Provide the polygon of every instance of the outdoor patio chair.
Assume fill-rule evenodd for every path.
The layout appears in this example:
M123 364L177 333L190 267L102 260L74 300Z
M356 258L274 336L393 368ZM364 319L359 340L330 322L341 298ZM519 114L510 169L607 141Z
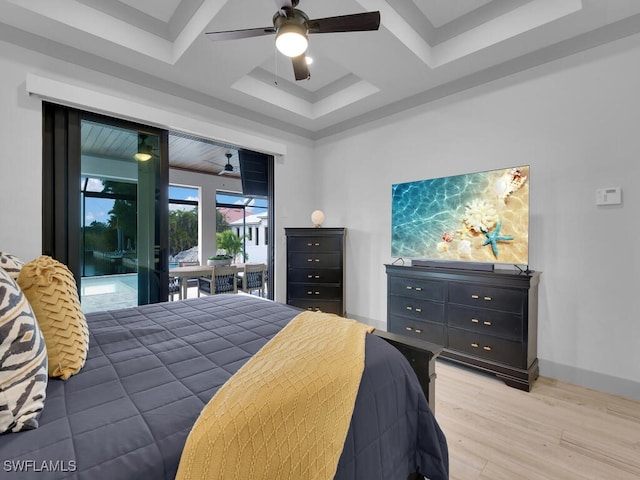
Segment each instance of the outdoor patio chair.
M209 295L223 293L237 293L237 266L214 266L211 277L198 277L198 296L202 293Z

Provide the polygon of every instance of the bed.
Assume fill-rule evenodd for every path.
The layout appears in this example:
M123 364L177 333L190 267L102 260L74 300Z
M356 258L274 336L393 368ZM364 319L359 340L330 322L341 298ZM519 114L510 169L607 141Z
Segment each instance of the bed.
M0 457L4 479L72 479L169 480L175 477L186 438L203 407L223 384L253 355L300 312L289 306L247 295L216 295L200 298L87 314L90 339L87 361L81 371L67 380L49 379L45 405L37 429L0 435ZM446 441L427 402L427 396L433 403L432 352L383 332L366 335L365 365L344 447L339 461L335 480L428 478L432 480L448 479L448 458ZM420 380L405 357L412 359Z

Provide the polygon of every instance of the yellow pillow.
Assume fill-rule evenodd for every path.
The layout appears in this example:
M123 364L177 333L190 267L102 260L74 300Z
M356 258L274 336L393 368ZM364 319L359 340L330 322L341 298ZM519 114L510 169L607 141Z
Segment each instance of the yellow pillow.
M48 356L48 376L58 377L64 380L79 372L84 365L88 350L89 339L86 319L81 309L75 280L70 270L63 264L48 256L41 256L23 266L18 277L18 283L32 307L45 340Z

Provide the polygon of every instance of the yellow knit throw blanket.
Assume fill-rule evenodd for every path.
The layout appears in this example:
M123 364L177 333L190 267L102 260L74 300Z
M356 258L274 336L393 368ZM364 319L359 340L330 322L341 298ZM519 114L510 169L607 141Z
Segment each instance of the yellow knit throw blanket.
M201 480L205 479L240 480L332 479L335 474L350 422L364 366L366 332L374 331L372 327L333 315L306 311L295 318L223 385L204 408L191 431L182 454L176 480Z

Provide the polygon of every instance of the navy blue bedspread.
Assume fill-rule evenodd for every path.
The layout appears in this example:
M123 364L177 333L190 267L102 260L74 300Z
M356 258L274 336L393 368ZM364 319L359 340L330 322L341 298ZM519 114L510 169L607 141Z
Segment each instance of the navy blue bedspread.
M80 373L65 381L50 379L45 406L37 430L0 435L1 478L27 480L73 479L92 480L169 480L174 478L186 438L200 411L221 385L299 312L287 306L245 295L218 295L201 298L86 315L90 331L90 346L86 364ZM432 480L448 479L448 457L446 441L427 404L414 373L402 355L382 339L367 335L365 368L350 428L335 478L342 480L405 480L408 473L418 470Z

